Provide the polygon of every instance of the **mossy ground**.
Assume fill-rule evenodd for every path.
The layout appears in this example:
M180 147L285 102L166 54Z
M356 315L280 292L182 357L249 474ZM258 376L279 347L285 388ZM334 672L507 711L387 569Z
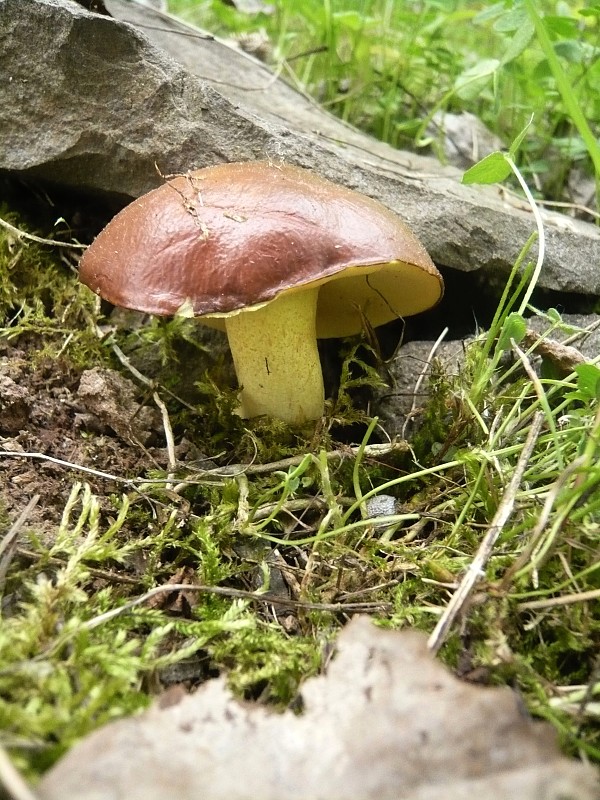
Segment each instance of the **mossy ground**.
M415 627L430 633L476 553L505 494L537 412L543 415L542 428L514 497L514 511L501 530L473 594L439 654L464 679L515 686L532 713L549 719L560 733L565 751L600 760L598 715L600 531L598 368L589 364L562 378L533 379L526 369L536 354L520 357L510 342L516 332L510 305L498 315L492 331L471 345L461 375L450 376L437 369L418 432L409 443L375 444L373 420L351 407L352 384L376 380L372 367L357 378L357 352L350 347L338 400L324 420L298 431L265 420L245 421L233 414L235 391L226 385L224 361L213 358L196 382L181 383L181 359L208 357L186 321L139 321L125 329L116 327L76 278L72 251L43 246L0 233L0 346L2 385L0 523L5 539L0 552L0 742L29 777L36 778L79 738L109 720L141 709L173 682L191 688L224 671L238 694L282 706L292 702L302 679L319 671L332 638L354 613L369 613L384 627ZM160 422L143 443L118 424L100 423L82 407L76 391L84 369L116 370L136 384L139 407L154 407ZM378 517L369 501L381 494L393 497L393 511ZM30 502L29 512L17 531L16 520ZM157 586L165 590L134 603ZM352 448L348 430L360 432Z

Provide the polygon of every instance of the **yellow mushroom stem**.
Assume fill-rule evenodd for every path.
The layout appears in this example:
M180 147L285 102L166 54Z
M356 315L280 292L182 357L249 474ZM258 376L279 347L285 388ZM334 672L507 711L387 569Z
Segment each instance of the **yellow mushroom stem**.
M319 287L295 291L278 297L265 305L252 310L245 310L226 318L225 324L238 380L242 389L240 414L244 417L268 415L292 424L298 424L322 416L324 408L324 393L322 371L317 347L316 326L316 312Z

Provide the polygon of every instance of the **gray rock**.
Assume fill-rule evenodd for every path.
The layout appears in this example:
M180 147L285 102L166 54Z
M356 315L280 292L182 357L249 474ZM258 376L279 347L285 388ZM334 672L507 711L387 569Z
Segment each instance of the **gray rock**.
M379 390L373 403L373 411L380 419L383 428L390 437L409 438L421 424L423 409L427 406L430 394L432 341L412 341L403 345L388 366L389 376L394 384L387 389ZM455 375L464 363L466 342L461 340L442 342L435 352L436 371L449 376Z
M273 713L263 704L237 702L228 691L223 677L205 682L192 696L176 688L144 713L106 725L82 740L46 774L36 792L42 800L257 800L371 800L470 800L474 798L536 800L592 800L598 796L598 772L594 767L561 757L548 724L535 722L521 711L516 695L506 688L482 687L459 681L428 653L425 637L419 632L377 629L366 617L355 617L339 635L337 653L328 664L326 674L307 680L301 688L303 713Z
M164 12L168 11L168 4L166 0L138 0L139 3L149 6L157 10Z
M162 182L156 166L166 175L192 165L217 162L239 155L261 157L261 144L269 137L208 85L190 76L183 68L150 44L140 32L111 18L90 13L69 0L4 0L0 5L0 60L4 83L0 124L5 144L0 167L76 188L137 196Z
M379 389L373 402L373 411L380 419L382 426L390 437L409 437L421 425L423 408L427 407L430 395L431 359L432 343L427 341L411 341L404 345L388 365L388 373L393 383L389 389ZM553 324L551 320L543 316L533 316L527 319L528 335L520 348L536 347L530 358L535 368L539 368L542 355L560 366L559 353L551 352L559 344L568 346L563 371L567 374L573 369L576 363L591 362L600 356L600 314L581 315L563 314L560 324ZM443 341L435 351L435 373L451 379L459 374L464 365L468 348L473 341L473 336L463 340ZM538 340L540 336L546 344L549 353Z
M108 10L135 25L87 12L70 0L0 0L0 128L1 134L0 169L90 192L102 192L134 197L161 183L163 175L223 161L263 159L296 163L377 198L401 215L415 229L437 264L467 271L485 270L486 280L502 281L535 226L531 215L521 203L495 187L477 188L460 185L460 172L425 158L397 151L360 133L319 109L312 101L278 80L267 65L147 6L123 0L105 0ZM594 226L556 214L545 213L547 254L540 286L566 291L600 296L600 234Z
M434 115L427 129L427 133L431 137L434 150L441 151L442 161L466 170L481 159L495 151L506 149L502 140L490 131L483 122L470 112L464 112L457 114L438 111Z

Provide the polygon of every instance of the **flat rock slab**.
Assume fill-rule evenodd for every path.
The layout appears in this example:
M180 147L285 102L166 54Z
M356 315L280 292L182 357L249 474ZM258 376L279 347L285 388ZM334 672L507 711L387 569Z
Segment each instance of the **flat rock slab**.
M122 196L123 202L158 185L165 175L224 161L266 159L299 164L381 200L406 220L421 238L437 264L466 271L484 270L491 281L503 280L535 226L532 216L520 202L495 188L468 188L459 183L460 173L433 160L398 151L352 129L279 80L268 67L253 58L162 13L128 0L106 0L106 8L118 19L89 12L71 0L0 0L0 137L0 169L82 191ZM600 234L594 226L545 212L547 252L541 287L600 296Z

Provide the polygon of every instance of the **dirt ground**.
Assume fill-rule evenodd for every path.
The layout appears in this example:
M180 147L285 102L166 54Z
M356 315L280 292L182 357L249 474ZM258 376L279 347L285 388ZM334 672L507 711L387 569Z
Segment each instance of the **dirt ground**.
M135 385L116 371L99 368L77 372L67 359L44 359L35 364L23 348L3 341L0 350L0 502L4 518L15 519L35 494L40 499L26 521L26 527L34 527L38 535L51 534L59 523L74 480L85 480L99 496L118 490L119 481L104 479L97 474L69 467L71 464L124 479L141 476L148 467L164 467L166 456L158 412L139 404Z

